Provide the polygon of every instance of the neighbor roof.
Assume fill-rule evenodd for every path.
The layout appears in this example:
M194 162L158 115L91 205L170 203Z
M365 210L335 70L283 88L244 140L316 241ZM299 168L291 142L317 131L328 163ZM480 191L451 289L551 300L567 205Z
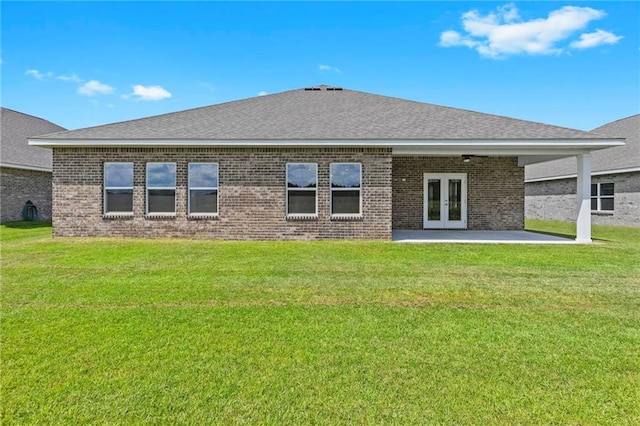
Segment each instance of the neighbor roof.
M620 170L640 169L640 114L638 114L606 124L593 130L592 134L606 135L605 137L627 138L625 145L592 152L592 173L599 173ZM565 158L527 166L525 170L525 180L534 180L550 178L575 176L577 172L576 158Z
M337 88L323 86L299 89L146 118L42 136L36 139L43 140L268 140L462 140L601 139L601 136L582 131L516 119Z
M47 149L29 145L26 138L45 133L64 131L65 129L46 120L6 108L0 107L0 163L2 166L40 170L51 170L52 166L52 152Z

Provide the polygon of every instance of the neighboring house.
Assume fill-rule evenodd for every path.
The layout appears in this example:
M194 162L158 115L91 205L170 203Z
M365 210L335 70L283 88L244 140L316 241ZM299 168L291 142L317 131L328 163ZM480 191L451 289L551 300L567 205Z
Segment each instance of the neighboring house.
M0 223L22 220L22 211L26 202L30 201L37 207L40 220L51 220L52 186L52 154L50 150L28 145L27 137L66 130L50 122L42 119L5 108L0 108L0 178L1 182L0 203Z
M593 223L635 227L640 227L640 115L636 115L615 121L594 129L593 133L626 139L626 145L592 153L591 196L591 213ZM576 217L576 179L577 169L575 159L567 158L528 166L525 171L525 193L526 217L531 218L564 221L573 221Z
M391 239L393 229L523 230L524 226L524 165L556 156L576 155L583 163L591 150L624 144L624 140L570 129L321 85L147 118L31 138L29 143L53 149L54 167L53 190L53 224L55 236L102 236L189 237L231 239ZM583 213L578 221L578 241L591 241L587 194L580 201Z

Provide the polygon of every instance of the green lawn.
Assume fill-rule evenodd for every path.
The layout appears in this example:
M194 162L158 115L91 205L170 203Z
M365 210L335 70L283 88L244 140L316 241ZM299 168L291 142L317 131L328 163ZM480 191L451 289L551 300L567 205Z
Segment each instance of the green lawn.
M595 245L418 245L377 242L286 242L254 243L175 240L52 239L49 226L14 224L0 227L2 247L1 398L2 424L586 424L640 424L640 229L594 227ZM571 235L570 225L531 221L529 229Z

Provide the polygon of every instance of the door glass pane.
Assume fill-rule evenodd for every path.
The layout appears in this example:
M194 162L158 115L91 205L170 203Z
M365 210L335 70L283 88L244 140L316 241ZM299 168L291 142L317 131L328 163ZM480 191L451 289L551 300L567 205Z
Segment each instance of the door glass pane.
M428 220L440 220L441 214L440 210L441 190L441 183L439 179L428 179Z
M449 199L448 216L448 220L453 221L461 221L461 209L462 205L461 203L462 199L461 195L462 185L462 181L459 179L450 179L448 187L449 191Z

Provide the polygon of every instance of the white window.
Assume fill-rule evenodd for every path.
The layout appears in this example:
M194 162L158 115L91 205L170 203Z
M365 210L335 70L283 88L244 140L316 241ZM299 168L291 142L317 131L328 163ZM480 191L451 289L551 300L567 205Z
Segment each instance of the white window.
M608 212L612 212L614 209L614 183L598 183L596 184L591 184L591 210L599 212L601 211Z
M313 217L317 216L317 163L288 163L286 167L286 180L287 184L286 193L286 212L288 217Z
M103 201L105 214L133 214L133 163L125 163L113 162L104 164L104 194Z
M214 215L218 214L218 163L189 163L188 176L189 195L188 198L188 209L189 215Z
M361 192L362 168L360 163L332 163L330 167L331 207L331 216L339 217L342 216L358 216L362 214L362 199Z
M146 176L147 190L147 214L171 215L175 214L176 196L176 163L147 163L147 172Z

